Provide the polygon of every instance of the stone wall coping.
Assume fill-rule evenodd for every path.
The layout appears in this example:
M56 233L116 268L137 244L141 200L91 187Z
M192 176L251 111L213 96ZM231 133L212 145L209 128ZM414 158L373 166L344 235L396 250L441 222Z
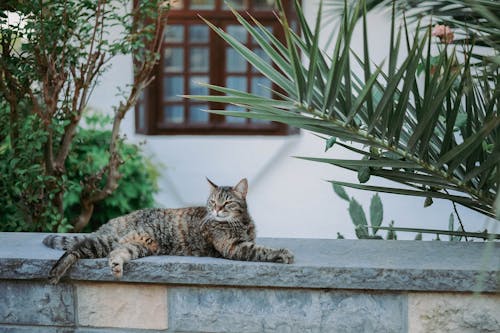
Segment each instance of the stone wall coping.
M256 243L274 247L287 247L295 253L295 263L290 265L239 261L202 257L154 256L138 259L126 264L122 281L158 284L207 285L257 287L380 290L473 292L478 291L496 293L500 292L500 242L481 243L419 241L343 240L313 239L260 238ZM38 280L45 279L51 267L63 252L45 247L41 241L48 234L38 233L0 233L0 279ZM106 259L85 259L79 261L69 272L65 279L89 281L116 281L110 272Z

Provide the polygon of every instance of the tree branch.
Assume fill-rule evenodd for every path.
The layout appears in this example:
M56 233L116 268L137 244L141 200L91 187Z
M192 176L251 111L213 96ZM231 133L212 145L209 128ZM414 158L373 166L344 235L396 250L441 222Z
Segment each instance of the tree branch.
M155 22L155 27L154 38L145 47L148 54L140 64L135 63L134 74L134 80L130 92L125 101L121 102L115 110L115 115L112 130L109 148L110 158L107 166L100 171L97 175L87 182L86 188L82 193L80 200L82 209L80 214L73 222L75 232L80 232L88 223L91 217L93 209L95 203L104 199L114 192L118 186L118 182L121 177L118 168L123 163L118 151L119 133L121 122L126 114L137 102L142 91L153 79L152 72L157 63L157 56L160 50L166 17L160 13ZM97 183L106 172L106 183L102 189L97 189ZM137 26L138 25L134 25L134 33Z
M70 71L74 81L75 89L71 106L71 113L70 122L65 128L61 142L59 151L55 160L55 167L59 170L64 170L64 164L69 153L71 144L75 135L78 125L88 101L89 90L94 79L101 71L105 63L105 54L98 50L94 52L94 47L96 43L96 37L99 30L104 30L104 17L100 19L106 1L99 1L97 5L95 16L95 21L90 43L90 47L87 58L80 66L78 76L76 70L76 65L72 65ZM81 47L86 46L82 44Z

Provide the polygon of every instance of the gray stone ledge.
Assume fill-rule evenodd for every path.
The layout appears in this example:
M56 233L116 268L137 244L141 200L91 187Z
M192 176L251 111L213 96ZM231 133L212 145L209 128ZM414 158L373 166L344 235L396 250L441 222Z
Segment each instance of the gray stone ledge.
M77 326L69 327L45 326L10 325L0 323L0 332L5 333L164 333L170 331L160 330L141 329L115 328L107 328L75 327Z
M246 262L209 258L169 256L155 256L135 260L125 266L123 282L159 283L164 284L302 288L371 290L444 291L466 292L479 291L496 293L500 290L500 243L464 243L413 241L347 240L301 239L277 239L261 238L257 243L275 247L287 247L295 253L296 261L293 265ZM63 252L47 248L40 242L46 234L36 233L0 233L0 279L45 279L50 268ZM91 281L115 281L108 268L106 259L88 259L79 261L70 271L66 278Z

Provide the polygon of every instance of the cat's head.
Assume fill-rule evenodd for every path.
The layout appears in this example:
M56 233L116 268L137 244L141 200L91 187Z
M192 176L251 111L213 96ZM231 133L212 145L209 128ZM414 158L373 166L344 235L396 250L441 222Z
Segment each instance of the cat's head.
M207 201L207 211L210 217L218 221L225 221L237 219L242 215L246 213L247 207L246 202L246 198L248 187L248 183L245 178L239 181L234 187L230 186L219 186L215 184L207 178L211 188L211 192Z

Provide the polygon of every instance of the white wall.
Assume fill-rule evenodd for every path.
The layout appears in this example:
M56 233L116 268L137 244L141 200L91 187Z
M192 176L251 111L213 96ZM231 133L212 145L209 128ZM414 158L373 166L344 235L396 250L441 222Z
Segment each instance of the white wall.
M331 166L296 159L290 156L326 156L338 158L349 157L347 153L335 147L324 154L324 142L313 135L303 131L299 135L284 137L206 136L144 136L135 134L133 112L129 112L121 129L129 139L136 142L146 140L144 151L164 166L160 183L161 192L155 197L160 207L179 207L204 204L208 193L207 176L216 183L222 185L236 184L243 176L249 179L248 205L258 227L258 235L264 237L282 237L335 238L338 231L348 238L355 238L353 228L347 210L347 203L336 196L327 180L332 179L356 182L356 176L345 171ZM384 207L384 226L394 219L397 226L447 229L448 218L453 209L450 202L437 202L429 208L423 209L423 199L381 194ZM90 106L108 112L116 101L116 86L123 86L131 80L131 61L129 57L121 57L114 62L113 66L94 93ZM379 13L369 15L369 30L372 47L371 55L377 63L386 56L389 37L389 19L387 15ZM466 230L483 230L488 221L482 216L461 208L462 216L466 221ZM372 193L347 189L350 195L355 197L368 210ZM315 22L316 6L309 2L304 8L311 23ZM354 49L361 50L361 37L359 33L354 36ZM399 233L399 239L412 239L414 235Z

